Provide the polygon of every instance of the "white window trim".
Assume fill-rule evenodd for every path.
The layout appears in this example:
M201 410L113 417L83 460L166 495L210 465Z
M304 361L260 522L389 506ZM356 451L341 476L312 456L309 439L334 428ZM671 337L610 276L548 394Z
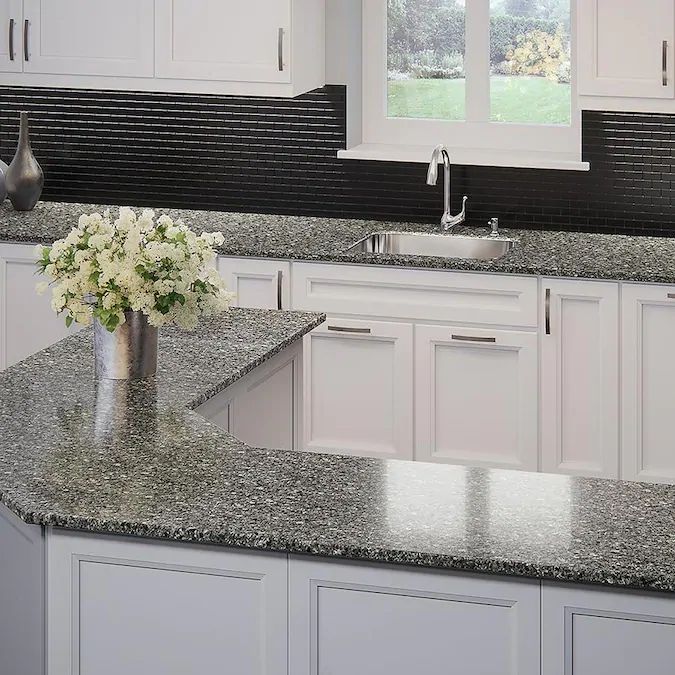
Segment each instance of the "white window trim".
M572 30L572 114L570 126L532 125L490 122L489 61L489 35L484 26L489 24L490 0L467 0L467 13L465 66L467 78L485 85L468 87L466 104L467 116L476 121L459 122L419 119L387 118L387 0L363 0L362 140L359 145L339 152L340 158L422 162L428 162L432 148L439 143L445 143L451 151L452 161L458 164L588 170L589 164L581 161L581 114L578 107L577 86L576 30ZM571 0L571 25L576 27L576 0Z

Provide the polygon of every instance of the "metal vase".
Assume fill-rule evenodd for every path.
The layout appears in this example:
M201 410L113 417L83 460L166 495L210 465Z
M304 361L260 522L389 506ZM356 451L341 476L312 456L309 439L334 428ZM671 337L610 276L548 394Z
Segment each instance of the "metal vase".
M5 182L7 193L12 204L17 211L29 211L33 209L40 198L44 184L44 175L42 169L33 154L30 143L27 114L23 111L20 115L20 130L18 146L14 157L5 174Z
M7 195L5 180L5 178L8 167L1 159L0 161L0 205L4 201Z
M157 369L158 329L150 325L146 316L140 312L128 311L125 315L126 322L110 333L97 319L94 323L95 376L102 379L123 380L147 378L155 374Z

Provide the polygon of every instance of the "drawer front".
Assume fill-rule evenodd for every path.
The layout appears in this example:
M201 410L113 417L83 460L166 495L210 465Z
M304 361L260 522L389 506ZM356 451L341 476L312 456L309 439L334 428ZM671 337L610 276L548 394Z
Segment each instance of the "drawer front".
M535 328L537 324L537 278L482 274L334 265L298 263L294 265L292 298L294 309L321 311L335 314L362 315L412 320L426 320L525 327Z

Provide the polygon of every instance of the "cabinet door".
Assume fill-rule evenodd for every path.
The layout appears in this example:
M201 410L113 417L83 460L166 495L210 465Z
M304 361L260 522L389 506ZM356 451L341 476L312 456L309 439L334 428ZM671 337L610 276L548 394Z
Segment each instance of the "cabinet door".
M290 672L294 675L410 675L414 673L430 675L540 675L540 587L537 581L499 579L446 572L416 571L303 559L290 557L290 650L289 654Z
M544 583L542 591L543 674L551 675L672 675L675 658L675 599L672 595L644 594L631 591L605 590Z
M24 64L24 72L50 74L149 77L154 76L153 32L154 0L116 0L112 2L105 0L24 0L24 15L28 25L26 30L28 57Z
M422 461L443 462L537 470L538 405L537 368L537 335L531 333L442 326L417 326L415 336L415 393L416 429L415 458Z
M167 78L253 82L290 82L291 0L180 0L156 0L156 73L158 77Z
M21 72L23 63L22 46L22 22L23 16L21 0L0 0L0 72Z
M619 357L618 284L544 279L542 307L544 312L544 334L542 340L541 398L542 404L542 467L543 471L618 478L619 462L619 382L618 377Z
M244 259L220 257L218 261L218 268L221 275L225 279L228 289L236 294L234 305L240 307L271 309L290 309L290 264L279 261Z
M633 0L580 0L578 12L579 47L579 88L582 95L639 97L648 98L673 98L675 93L675 3L671 0L650 0L646 3Z
M224 548L144 541L66 533L57 530L48 532L47 544L48 672L58 674L74 673L104 675L136 674L151 675L205 674L228 673L246 675L287 675L287 557L282 555L229 550Z
M675 455L673 451L675 435L675 397L673 393L675 378L675 287L633 285L625 284L622 288L622 420L623 424L622 443L622 478L661 482L675 482Z
M75 325L70 329L66 328L63 316L58 316L51 310L51 295L49 291L42 296L38 295L35 288L37 282L35 262L36 258L33 246L6 244L0 244L0 368L6 368L47 347L78 329Z
M330 319L305 337L303 365L304 375L304 448L309 450L406 459L412 459L412 353L413 327L406 324L338 319Z

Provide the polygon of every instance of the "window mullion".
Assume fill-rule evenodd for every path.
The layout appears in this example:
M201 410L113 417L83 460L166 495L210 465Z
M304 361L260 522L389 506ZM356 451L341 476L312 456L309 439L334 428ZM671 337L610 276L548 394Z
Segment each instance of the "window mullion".
M488 122L490 118L490 0L466 0L466 37L465 60L466 86L466 114L468 122Z

